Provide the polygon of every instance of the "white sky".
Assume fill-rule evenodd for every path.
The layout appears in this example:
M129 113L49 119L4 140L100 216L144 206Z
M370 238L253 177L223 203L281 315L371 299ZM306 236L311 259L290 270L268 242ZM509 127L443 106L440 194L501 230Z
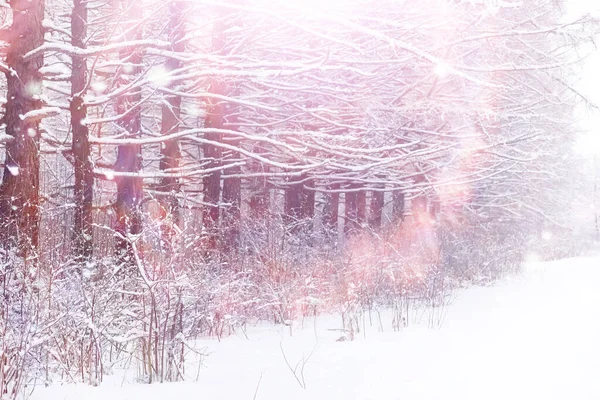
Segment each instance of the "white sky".
M576 147L577 151L583 154L596 156L600 156L600 110L587 110L582 107L580 111L582 120L580 125L588 132L581 137ZM586 61L583 67L581 79L577 88L584 95L592 102L600 107L600 50L594 50L594 52ZM593 17L600 18L600 1L596 0L567 0L567 4L569 15L568 19L573 19L586 14L591 14Z

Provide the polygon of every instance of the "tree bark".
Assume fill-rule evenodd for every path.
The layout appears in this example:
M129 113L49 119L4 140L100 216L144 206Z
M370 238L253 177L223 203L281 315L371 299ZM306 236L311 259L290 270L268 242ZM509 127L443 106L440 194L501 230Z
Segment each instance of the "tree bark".
M203 209L203 225L205 232L208 236L207 245L209 250L215 250L218 244L219 231L219 209L221 197L221 171L217 170L209 174L203 178L203 202L205 203ZM205 128L223 129L223 105L222 100L216 99L209 99L208 104L207 115L205 121ZM208 143L203 145L204 157L207 162L207 168L217 168L222 165L222 148L214 144ZM222 133L216 132L205 133L205 138L213 142L222 142L223 137ZM211 85L211 92L217 94L223 94L222 84L215 79Z
M93 250L93 231L92 227L93 219L92 211L93 207L93 191L94 179L88 128L83 122L87 115L87 109L83 99L85 94L88 76L86 57L79 55L72 55L71 91L70 111L71 119L71 128L73 136L72 149L74 164L75 187L74 192L75 197L74 232L74 252L77 261L87 261L91 259ZM71 18L72 46L81 49L85 48L85 41L87 34L87 2L83 0L75 0Z
M117 217L116 233L116 251L120 261L133 262L133 248L127 235L136 235L142 232L142 220L140 206L143 194L143 183L141 177L133 176L119 176L115 178L117 185L117 199L115 205ZM137 138L141 136L141 89L134 89L134 91L121 95L117 101L117 113L122 116L119 123L127 133L126 138ZM115 171L135 174L140 171L142 162L141 145L137 144L127 144L118 146L117 153L117 159L114 167ZM141 73L142 54L140 48L127 48L120 53L121 61L127 64L129 68L120 68L118 86L127 84ZM142 15L137 0L121 0L126 18L132 24ZM124 37L127 41L141 39L140 29L129 29Z
M170 253L173 249L173 241L175 233L175 227L180 225L180 207L178 196L180 189L180 180L175 176L168 176L161 179L159 189L162 193L159 199L161 210L162 247ZM170 16L169 25L170 32L169 37L173 52L185 52L185 44L183 40L185 33L184 15L185 11L184 2L172 1L169 5ZM161 110L161 135L169 135L180 131L181 115L181 96L167 94ZM161 155L159 167L164 174L175 170L180 166L181 152L180 144L178 138L162 142L161 149ZM181 68L183 64L179 59L169 58L165 64L166 71L170 72ZM168 87L173 87L169 83Z
M284 219L288 225L296 225L302 216L302 194L303 188L302 177L293 177L288 180L288 184L285 190Z
M5 248L18 247L21 255L27 258L35 257L39 242L40 205L39 196L39 152L40 120L36 118L28 118L27 113L41 108L42 104L40 98L42 86L39 70L43 64L42 53L25 61L21 58L27 53L43 44L44 34L43 22L45 5L43 0L13 0L9 3L12 10L12 24L7 33L7 40L10 45L7 52L6 61L9 69L6 73L7 85L7 96L6 111L2 121L6 124L6 133L13 138L6 146L4 170L0 190L0 241Z
M223 190L222 195L225 205L223 210L224 235L223 242L226 251L231 252L235 251L239 246L241 227L241 180L240 175L242 171L240 165L227 169L223 177ZM231 130L237 129L239 107L227 103L225 107L224 120L224 128ZM240 155L237 151L228 150L223 156L224 162L228 162L233 163L239 160ZM240 138L232 135L226 135L223 140L232 146L239 147L241 144ZM235 96L239 93L228 90L230 96Z

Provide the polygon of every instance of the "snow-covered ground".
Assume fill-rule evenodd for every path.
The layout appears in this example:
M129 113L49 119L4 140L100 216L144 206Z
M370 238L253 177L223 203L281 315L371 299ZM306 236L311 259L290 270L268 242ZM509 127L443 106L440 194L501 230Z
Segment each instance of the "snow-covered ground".
M207 340L200 343L209 353L195 382L153 385L131 384L122 378L109 380L98 388L83 386L57 386L35 390L34 400L129 399L254 399L263 400L296 399L336 399L400 399L404 400L423 399L512 399L600 399L600 259L589 258L529 265L524 274L485 288L479 287L463 291L446 311L445 320L441 328L429 329L425 320L399 332L392 332L387 316L383 316L385 331L381 333L375 324L354 341L337 342L341 332L329 329L339 328L339 318L321 317L313 327L306 320L304 328L294 326L291 337L288 327L257 327L247 330L248 339L242 335L221 340ZM297 376L306 388L302 388L286 364L283 354L292 368L304 358L308 362L299 364ZM300 370L304 364L303 380Z

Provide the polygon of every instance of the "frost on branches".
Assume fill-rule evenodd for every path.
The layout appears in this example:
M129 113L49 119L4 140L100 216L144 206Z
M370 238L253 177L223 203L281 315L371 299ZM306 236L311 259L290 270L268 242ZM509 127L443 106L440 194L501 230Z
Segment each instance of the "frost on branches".
M3 115L0 136L4 169L0 186L0 245L2 261L0 395L13 399L24 385L31 382L72 381L98 384L116 369L135 362L142 382L185 380L187 363L202 356L191 340L204 335L223 336L261 319L280 323L325 312L341 314L345 331L357 331L359 314L385 308L394 310L394 329L402 329L413 306L443 307L452 289L472 282L487 282L517 269L531 252L555 258L584 251L591 242L589 230L574 231L573 209L591 199L573 182L581 161L571 151L577 138L573 109L586 101L574 87L574 75L597 28L592 18L567 19L559 1L541 0L523 2L350 0L325 2L269 0L189 1L124 0L100 1L13 0L0 8L3 24L0 36Z

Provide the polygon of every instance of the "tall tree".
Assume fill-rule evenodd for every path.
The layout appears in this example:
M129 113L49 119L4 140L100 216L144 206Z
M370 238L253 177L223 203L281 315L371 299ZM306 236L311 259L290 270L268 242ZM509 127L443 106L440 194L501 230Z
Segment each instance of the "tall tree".
M203 147L203 151L206 164L212 171L204 176L202 183L203 187L203 228L208 238L207 242L208 250L213 250L218 246L219 232L219 224L221 193L221 171L223 150L219 144L223 141L224 109L225 103L221 97L226 94L225 88L226 84L222 77L211 77L209 92L218 96L207 98L207 106L205 122L205 128L212 128L205 135L206 142ZM217 19L214 24L212 45L214 54L225 55L225 42L224 37L225 25L223 19Z
M140 207L143 194L143 180L136 174L141 170L142 161L141 146L138 142L118 145L117 157L114 167L117 186L117 197L115 205L117 217L116 234L116 255L124 261L132 261L133 251L130 240L128 236L141 233L142 227L142 219ZM141 120L141 88L136 87L123 94L117 100L116 110L119 117L119 124L123 129L126 137L131 139L140 138L142 129ZM118 85L124 86L130 83L140 74L142 67L142 56L141 49L136 46L129 46L120 51L120 59L121 63L118 73ZM135 22L141 17L141 6L138 0L120 0L121 9L125 17L124 30L124 38L127 42L141 39L141 31Z
M71 117L72 147L74 166L75 185L74 190L75 197L74 224L74 251L77 259L83 261L91 259L93 250L93 231L92 227L93 191L94 179L88 128L84 121L87 116L87 109L84 99L88 82L88 72L86 56L74 52L72 56L70 113ZM75 48L82 49L86 47L85 42L87 34L88 14L87 0L74 0L71 18L71 43Z
M180 182L176 176L165 176L161 178L159 190L163 193L159 199L161 206L163 243L168 250L172 250L174 231L174 226L180 225L180 215L178 195L180 190ZM185 44L184 40L185 32L185 2L172 0L169 4L169 39L173 52L178 53L185 51ZM182 97L176 94L167 93L162 107L161 130L161 135L170 135L181 131L181 109ZM164 142L161 147L161 156L159 168L162 172L174 174L180 164L181 152L179 139L172 139ZM183 62L175 57L169 57L165 64L165 72L170 73L183 67ZM169 87L174 86L170 82Z
M6 132L11 138L6 145L4 169L0 191L0 220L2 224L0 231L0 239L4 247L18 246L22 255L29 256L37 250L39 240L40 208L39 189L39 175L40 163L39 154L41 109L43 105L41 98L42 85L39 72L43 64L43 53L38 53L32 57L24 58L27 53L43 44L44 40L44 29L43 25L45 4L43 0L13 0L9 2L12 12L12 24L7 33L5 38L9 45L6 58L7 101L5 106L6 110L3 120L6 126Z

